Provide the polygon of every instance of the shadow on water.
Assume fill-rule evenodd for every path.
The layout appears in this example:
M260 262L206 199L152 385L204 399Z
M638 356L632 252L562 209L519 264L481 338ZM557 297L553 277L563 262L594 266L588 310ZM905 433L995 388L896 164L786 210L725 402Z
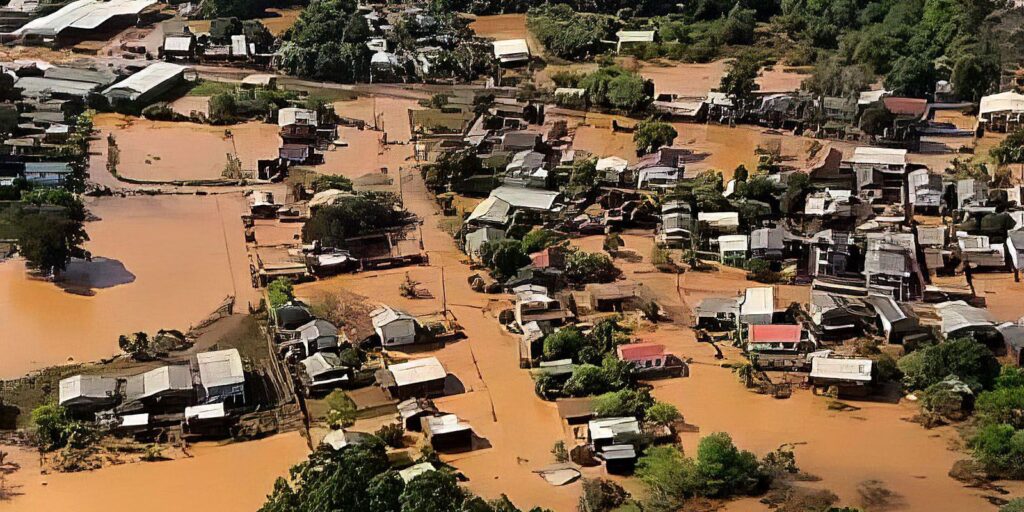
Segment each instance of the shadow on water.
M137 277L127 269L123 263L118 260L100 257L96 257L89 260L83 260L75 259L69 263L61 281L57 283L61 288L70 293L90 296L95 294L94 290L109 288L134 282Z

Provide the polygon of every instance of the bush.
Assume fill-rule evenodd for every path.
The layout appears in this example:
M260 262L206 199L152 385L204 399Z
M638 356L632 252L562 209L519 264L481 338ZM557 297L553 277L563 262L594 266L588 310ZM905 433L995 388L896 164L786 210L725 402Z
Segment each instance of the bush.
M621 272L607 255L600 253L590 253L583 251L575 251L567 257L565 268L565 276L567 280L576 284L595 283L605 283L612 282L620 276Z
M556 244L564 238L556 232L545 229L535 229L525 234L522 239L522 246L523 252L529 254L537 252Z
M999 477L1016 479L1024 477L1024 431L1014 429L1013 425L1003 424L991 424L982 427L970 441L970 445L977 460L982 463L987 471Z
M269 283L267 287L267 291L270 302L271 308L277 308L294 299L294 287L290 280L284 277L279 277Z
M644 411L644 416L647 421L660 426L668 426L682 420L682 416L678 409L673 404L657 401Z
M651 119L638 122L632 138L639 154L644 154L656 152L662 147L667 146L671 146L678 135L677 131L671 124Z
M382 425L374 434L383 441L387 445L394 448L402 448L403 446L404 429L400 423Z
M642 418L645 412L654 405L654 400L647 389L624 389L617 391L605 393L594 398L593 405L595 413L598 417L633 417Z
M81 440L88 430L85 425L73 419L65 408L55 403L48 403L36 407L31 414L32 423L41 449L49 451L64 447L76 439Z
M312 181L311 186L312 190L316 193L331 189L345 191L353 191L353 183L349 178L337 175L319 175Z
M302 235L304 242L320 241L323 247L344 247L348 238L374 233L403 225L408 221L408 214L400 207L398 195L385 192L365 192L352 197L344 198L332 205L315 209L309 221L303 226Z
M527 26L549 53L560 58L573 60L586 59L604 50L603 40L611 36L612 27L610 17L602 15L574 12L570 6L563 4L554 4L529 9L527 17Z
M1000 365L990 350L982 344L969 337L953 339L919 350L901 358L897 365L904 375L904 384L911 389L925 389L952 374L976 390L990 388L1000 372Z
M491 272L497 279L502 280L515 276L520 268L529 264L531 260L524 250L522 242L512 239L507 239L494 242L485 242L480 248L480 260Z
M343 390L334 390L327 396L325 400L328 410L325 420L330 428L335 429L347 428L351 426L355 423L357 415L357 409L355 403L347 395Z
M578 353L586 343L584 336L576 327L568 326L546 336L543 343L543 355L546 360L575 359Z

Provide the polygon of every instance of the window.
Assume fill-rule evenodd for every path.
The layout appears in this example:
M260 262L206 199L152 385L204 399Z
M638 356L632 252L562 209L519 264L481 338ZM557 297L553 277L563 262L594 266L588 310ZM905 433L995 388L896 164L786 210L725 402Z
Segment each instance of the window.
M662 361L659 357L659 359L656 359L654 365L655 367L659 367L662 366Z

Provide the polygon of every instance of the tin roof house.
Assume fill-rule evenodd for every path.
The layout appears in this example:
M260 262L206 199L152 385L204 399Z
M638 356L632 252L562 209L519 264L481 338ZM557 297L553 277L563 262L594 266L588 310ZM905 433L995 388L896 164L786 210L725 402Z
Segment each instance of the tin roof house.
M373 310L370 314L373 327L385 349L391 347L415 344L418 324L416 318L404 312L384 306Z
M471 426L460 420L454 413L434 416L424 416L420 418L422 430L426 439L435 450L442 452L464 451L472 449L473 433Z
M352 369L343 365L339 356L331 352L316 352L311 356L303 359L300 363L304 371L299 377L308 392L315 392L334 388L348 383L352 376Z
M376 381L392 399L404 400L416 397L430 397L443 395L445 390L445 383L448 374L444 367L436 357L419 358L403 363L389 365L386 369L378 370L375 374Z
M1024 95L1014 91L1008 91L986 96L980 100L979 111L978 115L981 126L988 130L996 132L1010 132L1019 128L1024 117Z
M246 403L244 369L239 351L235 349L227 349L196 354L196 361L201 386L205 395L200 399L200 403L207 404L219 402Z
M156 404L178 406L183 407L192 404L195 398L195 392L191 367L184 365L171 365L158 368L141 374L130 377L126 380L125 391L125 398L130 401L138 401L151 406Z
M750 331L747 342L747 350L754 353L794 353L800 351L803 338L803 329L798 325L786 325L775 324L771 325L752 325Z
M513 39L511 40L501 40L493 42L494 55L501 65L510 65L523 63L529 61L531 56L526 39Z
M753 325L764 325L771 324L774 313L774 289L771 287L753 287L746 289L745 293L739 304L739 321L744 324Z
M74 415L97 411L101 409L115 405L118 399L117 389L118 383L116 379L93 375L77 375L60 380L58 391L58 404L69 409Z
M855 174L858 193L861 198L869 202L879 202L885 204L903 204L905 200L905 177L907 169L906 150L874 147L859 147L854 150L853 157L846 163L853 168Z
M815 357L811 360L812 365L809 380L813 385L826 387L835 386L838 390L841 396L862 396L868 393L872 378L873 361L869 359L822 357Z
M911 233L880 232L876 233L868 233L864 269L868 287L875 292L892 295L899 300L904 301L920 296L924 287L923 278L916 257L916 237Z

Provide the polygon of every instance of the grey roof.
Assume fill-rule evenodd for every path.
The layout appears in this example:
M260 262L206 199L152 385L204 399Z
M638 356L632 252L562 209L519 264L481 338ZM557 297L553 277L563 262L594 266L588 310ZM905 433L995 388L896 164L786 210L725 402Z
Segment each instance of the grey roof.
M718 297L710 297L702 300L698 303L694 309L695 313L699 316L714 315L718 313L726 313L739 314L739 297L720 298Z
M763 228L752 231L750 237L750 247L752 250L759 249L765 249L772 250L781 249L785 246L783 245L785 230L782 228Z
M1011 322L1007 322L996 327L1003 336L1005 343L1017 351L1024 350L1024 326Z
M158 0L77 0L45 16L34 19L12 33L19 36L33 34L44 36L54 36L70 28L82 30L92 30L99 27L109 20L115 17L137 14L151 5L155 4Z
M99 88L99 85L93 83L68 80L54 79L34 76L20 77L15 83L15 87L21 90L23 95L27 97L35 97L54 94L69 96L85 97L91 92Z
M505 232L500 229L492 227L483 227L466 234L465 238L466 252L471 255L475 255L479 253L480 249L485 242L494 241L499 241L505 239Z
M560 195L558 192L531 188L526 188L511 186L502 186L493 190L490 195L500 199L515 208L551 211Z
M415 318L407 313L388 307L380 307L370 313L372 323L375 328L379 328L394 322L397 321L411 321L415 322Z
M896 302L892 296L879 294L871 294L863 300L873 307L877 314L885 318L891 325L910 317L905 310Z
M339 369L344 368L338 355L327 352L318 352L300 362L302 364L307 374L311 379L315 380L317 376L321 375L325 373Z
M503 225L508 222L511 209L511 205L508 202L493 196L486 199L479 204L467 218L467 222L472 221L489 222Z
M963 301L951 301L935 305L935 309L941 318L942 322L942 333L947 335L966 328L979 327L990 327L996 325L989 313L986 309L978 308L969 305Z
M438 416L430 416L421 418L421 422L424 432L430 435L438 435L449 434L458 432L471 431L470 425L460 421L455 414L446 414Z
M78 401L82 399L103 400L111 399L114 395L117 385L116 379L93 375L76 375L60 380L59 385L58 401L62 405L69 402Z
M109 87L103 91L104 96L116 91L123 91L127 93L130 99L134 100L168 81L181 76L187 67L176 64L164 62L156 62L116 84Z
M193 383L191 369L183 364L162 367L137 375L127 378L125 393L128 399L133 400L151 397L155 395L167 392L193 390Z
M43 74L44 78L76 81L94 84L96 86L106 86L114 82L118 78L115 74L108 70L97 70L68 67L62 67L54 66L45 70Z
M69 163L63 162L25 162L25 170L26 174L45 173L69 174L73 171Z

